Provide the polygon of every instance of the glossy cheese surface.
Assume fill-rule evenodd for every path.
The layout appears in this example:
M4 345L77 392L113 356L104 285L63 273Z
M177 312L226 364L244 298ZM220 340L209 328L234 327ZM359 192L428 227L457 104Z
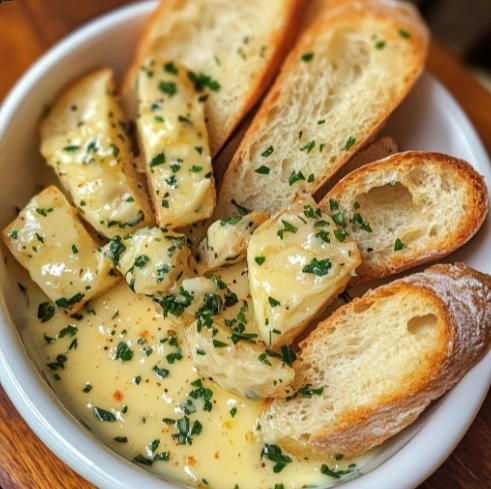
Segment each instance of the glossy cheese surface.
M130 287L134 292L149 295L162 294L168 291L177 280L189 274L189 266L190 250L187 244L186 236L157 228L147 227L122 237L118 236L104 247L105 254L113 260L115 265L124 276Z
M340 230L330 216L321 210L310 196L300 196L286 209L260 226L250 239L247 254L250 284L256 322L261 338L269 345L275 347L289 343L326 304L343 290L361 260L357 245Z
M65 91L56 102L41 124L41 152L71 195L74 203L79 209L85 219L102 235L109 237L132 231L152 223L153 219L151 208L143 190L141 179L133 165L129 141L130 126L123 114L115 97L115 89L112 79L112 72L108 69L102 69L84 77Z
M149 298L133 293L122 280L118 285L85 306L75 319L56 314L43 323L37 316L38 305L47 299L33 283L25 283L29 305L25 313L27 326L23 331L24 339L56 393L80 421L92 431L93 435L129 460L169 481L192 487L219 489L233 489L236 485L241 489L273 489L276 484L283 484L285 489L299 489L310 486L324 488L339 483L339 479L322 473L320 463L293 457L279 472L275 472L276 463L261 454L265 444L254 435L262 402L246 399L226 391L210 380L201 378L193 367L181 325L169 318L164 320L161 307ZM232 318L238 315L247 297L247 275L241 263L220 274L220 278L238 297L238 303L226 311L225 317ZM348 470L346 477L355 477L365 460L341 460L329 459L324 462L333 470ZM204 281L188 282L189 289L203 290ZM252 318L250 306L245 318L249 329ZM356 467L347 467L354 462Z
M289 489L299 489L307 486L328 487L340 481L320 472L320 463L293 458L280 472L273 471L276 463L261 455L264 445L253 435L262 403L246 399L226 391L207 379L201 379L193 367L182 329L174 321L164 319L160 307L148 297L134 294L123 281L80 311L81 316L76 320L57 315L42 323L36 316L37 305L46 298L33 284L26 286L31 308L27 312L29 327L26 342L38 350L42 368L56 392L82 422L91 429L95 436L128 459L168 480L194 487L206 487L217 489L244 488L271 489L278 483ZM247 293L247 279L243 266L239 264L222 274L221 279L238 295L239 303L228 311L228 317L236 316ZM337 461L333 459L325 461L331 468L345 469L353 462L360 466L363 461ZM350 476L356 476L357 468L350 468Z
M15 257L29 272L32 278L42 289L51 300L56 302L59 307L71 313L82 307L84 303L112 286L119 278L113 269L113 264L100 250L98 245L83 226L75 210L68 202L63 194L55 186L50 186L31 200L12 223L3 232L4 240Z
M215 222L210 225L207 231L206 236L198 245L197 250L197 269L199 273L204 273L242 261L246 258L247 246L250 237L261 223L267 220L269 216L264 213L254 211L244 216L237 216L224 219Z
M236 330L237 323L227 326L224 322L217 320L207 323L199 319L184 330L193 363L202 378L212 378L215 382L226 390L251 399L274 397L294 393L288 387L294 380L294 371L283 361L275 356L256 340L257 334L252 333L248 336Z
M199 100L200 95L194 88L188 77L188 71L185 67L158 59L150 59L141 67L137 80L138 112L137 124L139 141L142 148L149 185L152 195L158 226L171 228L182 227L210 217L215 206L216 196L204 114L203 102Z

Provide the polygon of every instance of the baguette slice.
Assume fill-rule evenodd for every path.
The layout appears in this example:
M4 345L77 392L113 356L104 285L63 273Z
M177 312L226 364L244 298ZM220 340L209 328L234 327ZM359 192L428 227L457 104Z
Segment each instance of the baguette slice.
M318 201L322 200L330 189L335 185L336 181L340 180L353 171L364 165L386 158L398 152L398 145L396 139L387 135L376 140L372 143L355 154L335 175L328 183L315 192L314 198Z
M383 442L413 422L429 404L455 385L479 360L488 350L491 338L491 277L458 263L454 265L436 265L421 273L406 277L372 291L342 307L326 320L302 343L300 360L295 363L296 378L293 387L298 390L307 383L322 392L309 398L299 396L288 401L276 399L265 406L259 420L265 440L278 444L288 452L299 456L319 459L336 454L356 456Z
M131 155L130 126L123 113L116 96L112 70L104 68L84 76L64 90L55 102L49 113L43 120L40 127L41 139L41 152L58 176L85 220L98 232L109 238L130 232L153 222L153 213L148 199L144 180L137 171Z
M488 198L486 185L482 177L466 162L453 157L437 153L415 152L397 153L384 160L361 167L344 178L328 193L322 202L326 206L337 207L344 218L348 235L358 243L363 262L351 284L361 283L394 274L448 255L469 241L480 228L488 212Z
M296 20L303 0L241 0L237 1L223 0L163 0L155 11L140 41L134 62L127 73L123 85L123 94L128 108L134 107L133 93L135 77L142 61L149 56L160 56L185 65L198 74L206 74L201 79L207 91L206 113L212 155L216 154L241 120L260 97L276 73L296 33Z
M405 97L422 71L427 53L428 35L425 26L414 8L402 3L376 0L365 0L356 2L335 2L333 8L329 2L320 12L318 18L301 36L283 64L280 74L269 92L229 166L223 180L215 217L225 217L234 213L231 198L250 209L274 213L285 207L297 192L315 193L343 165L374 137L393 111ZM264 165L269 171L261 170Z

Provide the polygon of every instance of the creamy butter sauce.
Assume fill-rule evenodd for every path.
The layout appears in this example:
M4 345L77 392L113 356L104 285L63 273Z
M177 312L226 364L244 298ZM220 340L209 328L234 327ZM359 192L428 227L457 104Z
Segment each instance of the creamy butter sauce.
M278 474L273 471L275 463L260 456L264 444L254 438L253 433L261 403L236 396L220 388L211 380L200 380L191 362L182 327L170 319L164 319L160 306L145 296L134 294L124 281L84 307L76 319L57 314L43 323L37 316L39 303L48 300L33 283L28 284L29 307L26 343L36 345L45 357L42 368L61 397L68 400L70 409L105 443L125 457L170 481L193 486L220 489L264 489L283 488L327 487L339 483L338 479L321 472L322 462L293 459ZM247 293L247 278L243 262L221 273L220 277L239 296L238 308ZM353 461L331 459L324 462L333 470L348 470L349 465L355 463L357 468L351 467L349 476L354 476L367 457ZM238 310L227 312L233 316Z

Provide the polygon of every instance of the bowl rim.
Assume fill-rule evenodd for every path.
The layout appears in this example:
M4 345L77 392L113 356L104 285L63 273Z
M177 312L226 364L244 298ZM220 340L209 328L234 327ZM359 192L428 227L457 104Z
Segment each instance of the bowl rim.
M147 489L176 488L176 484L167 482L137 466L107 447L88 430L81 429L81 422L74 417L56 396L31 360L6 307L5 298L0 294L0 382L13 404L33 431L52 452L80 475L97 486L115 489L129 489L143 483ZM464 436L484 401L491 382L491 350L487 355L444 397L429 415L420 421L420 430L396 453L384 462L359 478L342 484L345 489L413 489L433 473L446 459ZM49 49L21 78L6 97L0 109L0 144L18 105L22 103L31 86L66 56L94 35L103 33L107 28L130 22L132 18L149 14L158 2L150 0L116 9L84 25ZM458 123L460 129L464 134L468 148L477 161L482 161L484 165L491 165L485 150L470 121L458 104L444 87L430 75L424 74L437 88L440 102ZM460 399L466 399L466 411L462 410ZM459 424L449 424L449 420L459 419Z

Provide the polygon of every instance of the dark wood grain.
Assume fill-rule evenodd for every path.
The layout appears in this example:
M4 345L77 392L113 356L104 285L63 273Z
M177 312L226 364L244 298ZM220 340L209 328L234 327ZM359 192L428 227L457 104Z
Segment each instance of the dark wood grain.
M85 22L105 12L129 2L125 0L29 0L18 0L0 5L0 101L19 77L41 54L62 37ZM89 489L94 487L75 473L52 454L34 434L21 418L0 386L0 486L4 489ZM491 397L489 394L481 411L463 440L443 466L418 489L486 489L491 487ZM471 77L467 70L437 45L432 45L430 52L428 67L448 88L464 108L478 131L489 153L491 153L491 95Z

